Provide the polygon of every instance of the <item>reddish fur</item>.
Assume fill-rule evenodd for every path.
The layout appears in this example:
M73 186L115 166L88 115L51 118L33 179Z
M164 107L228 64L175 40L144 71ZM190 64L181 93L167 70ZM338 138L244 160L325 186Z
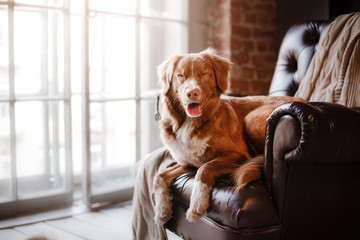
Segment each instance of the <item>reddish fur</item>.
M181 128L187 121L191 121L191 128L187 129L189 135L200 140L209 137L204 155L206 159L198 169L195 179L211 187L219 176L226 174L232 174L237 188L240 188L261 177L262 158L251 159L252 157L263 153L265 134L266 120L274 109L285 102L294 101L303 101L302 99L291 97L281 97L257 96L240 98L223 96L221 98L221 93L225 92L227 87L227 77L231 64L228 60L220 57L210 49L200 53L174 57L163 63L159 68L160 83L162 87L161 98L161 111L162 118L160 122L164 144L168 146L169 141L176 142ZM201 116L193 118L188 117L183 103L188 100L182 94L182 90L190 80L195 80L200 88L202 100L208 99ZM166 170L159 174L170 183L177 177L173 172L182 173L184 169L184 163L179 162L180 171Z

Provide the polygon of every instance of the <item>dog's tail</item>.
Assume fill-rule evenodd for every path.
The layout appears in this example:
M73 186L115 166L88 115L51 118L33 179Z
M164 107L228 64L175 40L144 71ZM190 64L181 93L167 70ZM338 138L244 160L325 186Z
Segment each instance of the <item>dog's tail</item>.
M248 160L235 169L232 176L235 184L235 188L239 189L247 185L251 182L253 181L261 178L261 174L264 163L264 160L263 155L260 155L256 157Z

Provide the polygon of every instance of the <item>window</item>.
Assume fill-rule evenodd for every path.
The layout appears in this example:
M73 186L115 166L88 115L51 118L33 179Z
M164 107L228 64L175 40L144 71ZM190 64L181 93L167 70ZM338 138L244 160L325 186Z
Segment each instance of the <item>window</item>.
M47 6L30 5L31 1L22 0L18 3L1 1L0 6L0 120L1 124L0 139L0 199L0 208L2 217L6 217L14 212L26 211L26 205L34 209L55 204L70 202L72 198L71 149L71 136L69 50L69 21L66 3L59 4L49 1ZM36 198L41 200L38 205L28 200ZM39 4L35 0L33 4Z
M201 50L206 46L206 0L195 3L199 10L193 18L188 10L190 2L182 0L141 0L131 1L87 0L80 1L62 0L30 0L8 1L0 0L0 190L0 211L11 206L19 210L31 206L32 210L46 207L44 201L51 205L72 201L73 179L83 181L83 195L88 206L101 202L128 198L131 194L134 181L134 165L136 161L161 145L157 123L154 119L154 114L158 89L156 67L169 55ZM14 214L7 210L8 215Z

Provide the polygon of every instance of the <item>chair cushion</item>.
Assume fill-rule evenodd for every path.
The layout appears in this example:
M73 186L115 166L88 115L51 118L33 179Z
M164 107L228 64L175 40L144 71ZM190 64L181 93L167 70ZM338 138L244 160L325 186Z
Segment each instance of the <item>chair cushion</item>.
M207 216L217 223L235 229L250 229L267 227L279 225L280 221L273 203L270 196L266 190L264 184L260 181L255 181L238 191L227 181L228 177L224 177L218 180L212 191L209 209L207 211ZM179 201L188 208L189 205L191 193L194 183L194 177L196 172L192 171L179 176L172 185L172 193L175 201Z

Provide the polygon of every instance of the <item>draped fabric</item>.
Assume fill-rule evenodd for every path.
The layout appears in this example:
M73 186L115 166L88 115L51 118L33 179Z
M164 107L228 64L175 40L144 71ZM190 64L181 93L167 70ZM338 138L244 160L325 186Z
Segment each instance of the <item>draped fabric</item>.
M316 101L336 103L351 107L360 106L360 42L360 12L339 16L331 23L325 36L320 42L317 50L312 60L305 76L300 85L296 95L310 101Z

